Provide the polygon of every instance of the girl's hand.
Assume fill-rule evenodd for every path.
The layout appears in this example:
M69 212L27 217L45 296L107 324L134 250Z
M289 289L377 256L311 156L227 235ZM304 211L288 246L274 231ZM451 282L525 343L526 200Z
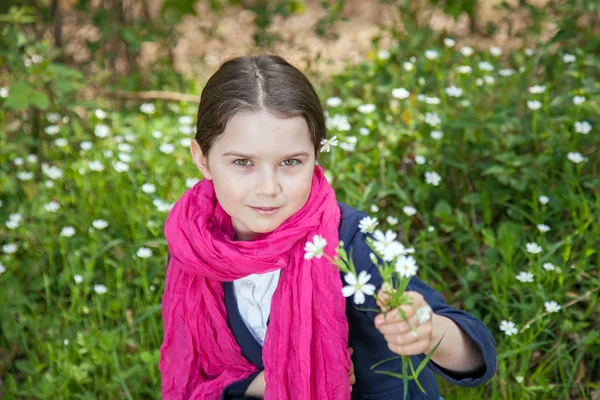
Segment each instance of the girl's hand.
M413 299L413 304L400 306L393 310L387 311L387 317L382 313L377 315L375 319L375 327L381 332L388 344L389 349L398 355L407 356L425 353L432 347L433 335L433 326L432 321L433 313L431 308L420 293L412 291L408 291L404 293ZM380 308L385 311L387 310L386 303L387 296L381 289L378 293L378 299L377 303ZM398 310L403 310L405 314L406 320L404 320Z
M353 363L351 358L351 365L349 373L350 389L351 393L352 391L352 387L353 385L356 381L354 373L354 368ZM353 353L353 350L350 346L348 349L350 354L351 357Z

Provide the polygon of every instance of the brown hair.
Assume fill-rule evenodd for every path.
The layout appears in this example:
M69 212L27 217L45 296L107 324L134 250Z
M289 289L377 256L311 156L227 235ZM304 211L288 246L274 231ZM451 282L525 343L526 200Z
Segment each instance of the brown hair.
M280 118L305 117L315 149L315 156L317 156L321 140L326 137L326 124L322 105L312 85L305 75L281 57L276 55L257 55L236 57L225 61L209 79L202 92L197 117L197 131L195 137L204 155L207 156L216 139L222 134L230 118L240 111L254 111L265 110Z

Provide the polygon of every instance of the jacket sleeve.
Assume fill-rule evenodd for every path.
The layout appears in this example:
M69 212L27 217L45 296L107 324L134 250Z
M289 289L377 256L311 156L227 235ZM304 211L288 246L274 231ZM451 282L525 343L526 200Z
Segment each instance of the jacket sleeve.
M496 373L496 344L490 332L482 322L465 311L453 308L447 304L441 295L418 278L414 276L409 283L407 290L420 292L436 314L447 317L453 321L464 331L480 350L485 364L481 369L464 374L451 372L430 361L429 366L432 370L447 380L459 386L468 387L474 387L489 381ZM364 234L357 230L353 237L346 251L352 250L352 257L358 272L365 269L371 276L370 283L375 285L378 292L383 281L378 269L369 258L371 250L366 243ZM373 296L367 296L365 304L354 306L358 309L379 309ZM367 311L368 316L373 320L379 312ZM427 356L423 354L418 356L421 361Z
M254 379L261 371L257 371L249 376L248 378L235 382L229 385L225 388L221 397L221 400L260 400L255 397L245 396L246 391Z

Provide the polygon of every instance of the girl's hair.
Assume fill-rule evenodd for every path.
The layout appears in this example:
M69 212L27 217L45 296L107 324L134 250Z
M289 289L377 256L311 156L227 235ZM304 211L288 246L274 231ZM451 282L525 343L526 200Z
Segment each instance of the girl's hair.
M236 57L225 61L209 79L202 92L197 117L197 131L195 137L203 153L207 157L212 146L225 129L227 122L239 111L256 111L265 110L280 118L288 118L302 116L306 120L317 157L321 140L326 137L326 124L323 109L317 94L306 76L280 56L270 55Z

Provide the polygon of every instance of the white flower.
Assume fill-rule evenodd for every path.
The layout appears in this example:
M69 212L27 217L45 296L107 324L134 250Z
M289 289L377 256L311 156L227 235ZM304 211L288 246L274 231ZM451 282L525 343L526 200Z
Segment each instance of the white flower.
M491 46L489 49L491 55L498 57L498 56L502 55L502 50L500 47L496 46Z
M153 203L159 212L168 212L172 208L172 204L167 203L159 199L155 199L154 201L153 199Z
M97 294L101 295L106 293L107 291L107 287L104 285L100 284L96 284L95 286L94 284L94 290Z
M48 126L44 129L47 134L50 135L55 135L59 133L60 131L60 127L56 125L52 125Z
M535 100L531 101L527 101L527 107L531 110L538 110L542 105L539 101Z
M578 105L582 104L586 99L584 96L574 96L573 99L573 104Z
M420 324L423 324L431 319L432 315L432 310L428 307L421 307L416 311L416 315L418 320Z
M379 60L386 60L390 58L390 52L387 50L380 50L377 55Z
M534 94L538 94L542 93L546 90L546 86L544 85L535 85L528 88L529 93Z
M125 140L128 142L135 142L136 138L136 135L132 133L130 133L125 135Z
M32 163L37 163L38 161L38 157L34 154L29 154L26 158L27 162Z
M424 52L426 58L430 60L437 59L439 56L438 52L434 50L426 50L425 53Z
M424 122L429 125L433 127L436 127L440 125L441 121L437 113L435 113L427 112L424 119Z
M543 205L547 204L549 202L549 198L547 196L543 196L543 195L538 197L539 202Z
M189 188L193 187L195 185L199 182L199 179L195 178L187 178L185 182L186 187Z
M463 93L463 90L453 85L445 89L445 91L448 96L455 97L461 97Z
M104 166L100 161L96 160L88 162L88 166L90 170L95 171L102 171L104 170Z
M435 97L425 96L423 100L426 101L424 102L431 105L435 105L440 104L441 100L437 97Z
M408 216L412 216L416 214L417 211L416 208L415 208L411 206L404 206L403 208L403 212Z
M65 237L72 237L75 233L75 228L71 226L66 226L61 229L60 236Z
M132 158L130 154L126 153L119 153L118 156L119 160L125 163L130 163L132 160Z
M74 275L74 280L76 284L79 284L83 282L83 277L80 275Z
M582 162L586 160L585 159L580 153L576 152L569 152L567 155L568 160L572 162L577 164Z
M563 62L567 63L571 63L575 61L576 59L577 58L573 55L568 53L565 53L562 58Z
M494 66L490 63L486 61L483 61L478 63L478 68L483 71L487 71L489 72L494 70Z
M148 194L155 193L156 189L155 185L154 185L150 183L144 183L141 187L141 189L143 192Z
M550 229L550 227L548 225L544 224L538 224L537 226L538 230L542 233L545 233L549 231Z
M502 69L498 71L498 74L501 76L506 77L514 75L515 71L516 70L510 69Z
M334 136L329 139L325 139L321 140L320 145L321 145L320 152L330 152L331 146L337 146L338 144L337 136Z
M370 207L370 211L374 213L378 212L379 211L379 207L377 205L373 204Z
M103 124L97 124L94 129L94 133L97 137L102 138L106 138L110 133L110 128L107 126Z
M526 244L526 248L527 252L533 254L537 254L541 253L543 249L542 248L540 245L534 242L531 242Z
M591 131L592 127L589 122L584 120L585 121L579 121L575 122L574 127L576 132L581 134L586 135Z
M525 48L524 50L524 54L529 57L533 56L535 53L534 49L530 48Z
M188 115L184 115L184 116L179 117L178 122L182 125L192 125L193 123L193 117Z
M503 320L500 325L500 330L504 332L507 336L510 336L518 333L518 331L514 323L515 322Z
M343 277L348 285L342 288L342 293L344 297L349 297L354 295L354 301L356 305L365 303L365 295L373 295L376 289L375 285L367 283L372 276L363 270L359 274L357 278L353 273L348 273Z
M156 288L155 285L150 285L149 290L150 288L150 291L154 292Z
M492 84L496 81L495 80L492 76L488 75L484 76L483 78L485 82L486 83L488 84Z
M472 72L472 70L471 66L467 65L457 66L457 71L462 74L468 74Z
M426 161L425 157L420 155L416 155L414 158L416 164L422 165L426 163Z
M395 217L391 216L387 216L386 218L386 222L392 226L397 225L398 221L399 220Z
M68 143L66 139L64 138L59 138L54 141L54 145L58 147L65 147Z
M24 163L24 162L23 158L19 157L18 157L13 160L14 164L18 166L22 166Z
M460 51L464 56L468 57L472 55L473 53L473 49L469 46L463 46L460 50Z
M521 282L526 283L533 282L533 273L523 271L516 275L516 279Z
M129 166L128 164L121 161L116 161L114 162L113 163L113 167L117 172L122 173L120 172L125 172L129 170Z
M359 228L362 233L372 233L375 229L378 224L378 222L377 218L366 216L359 221Z
M96 220L95 219L92 223L93 227L100 230L104 229L108 226L108 222L104 220L100 219Z
M364 114L370 113L376 110L376 106L373 104L364 104L357 107L358 111Z
M435 140L441 140L444 136L443 132L439 130L434 130L430 132L430 137Z
M152 136L157 139L158 139L162 138L163 134L160 130L153 130L152 132Z
M47 180L44 182L44 186L48 188L50 188L54 187L54 182L51 180Z
M52 201L44 205L45 210L49 212L56 212L59 208L60 210L60 205L59 203L55 201Z
M9 95L10 90L6 87L0 87L0 97L3 98L7 98Z
M418 267L415 260L412 256L405 256L401 255L396 261L395 266L395 270L401 277L405 278L409 278L413 276L417 273Z
M25 181L31 180L33 177L33 173L24 171L21 171L17 173L18 180L19 179Z
M160 151L166 154L169 154L173 153L174 149L174 145L169 143L163 143L159 148Z
M410 62L404 62L403 64L403 68L407 71L412 71L414 67L412 63Z
M105 111L101 109L97 109L96 108L95 113L96 118L101 119L99 120L105 119L107 115Z
M14 220L10 219L6 221L5 224L9 229L15 229L19 227L20 225L20 220Z
M127 153L131 153L133 149L131 145L127 143L122 143L118 145L118 150L121 152Z
M561 307L557 302L553 301L547 301L549 302L544 302L544 305L546 312L550 313L554 312L558 312L561 308Z
M427 171L429 172L425 172L425 180L427 184L430 184L434 186L438 186L441 180L441 177L437 172L433 171Z
M350 124L347 116L337 114L332 117L331 118L327 116L326 123L328 128L333 130L334 129L341 131L349 131L351 128L351 124Z
M454 45L457 43L451 38L445 38L443 41L444 45L449 48L454 47Z
M338 97L330 97L332 98L328 98L326 101L327 106L332 107L337 107L341 105L342 103L342 99Z
M140 106L140 110L142 113L149 114L153 114L156 110L155 105L151 103L144 103Z
M2 275L5 271L6 273L6 269L5 267L2 263L1 261L0 264L0 275Z
M547 262L542 265L542 267L547 271L554 271L555 269L555 267L552 263L548 262Z
M405 99L409 97L410 96L410 92L404 88L400 87L398 88L396 88L392 89L392 97L396 98L397 99Z
M308 260L314 258L312 257L321 258L324 253L324 249L327 244L326 239L318 235L313 235L313 242L307 242L304 247L305 253L306 251L304 258Z
M192 126L187 125L183 125L179 127L179 130L182 134L187 135L192 135L192 134L194 131L192 127Z
M413 248L405 248L400 242L395 240L397 234L389 230L384 234L380 230L376 230L373 235L375 240L373 244L375 248L382 256L385 261L391 262L392 260L400 255L415 253Z
M435 227L434 226L430 226L427 228L428 232L433 232L435 231Z
M142 247L140 247L136 253L139 258L147 258L151 257L153 253L152 252L150 248Z
M8 243L8 244L3 245L2 250L4 253L9 254L13 254L17 251L18 247L17 245L12 243Z
M80 146L81 150L86 151L90 150L92 148L93 144L91 142L87 141L82 141L80 144Z

